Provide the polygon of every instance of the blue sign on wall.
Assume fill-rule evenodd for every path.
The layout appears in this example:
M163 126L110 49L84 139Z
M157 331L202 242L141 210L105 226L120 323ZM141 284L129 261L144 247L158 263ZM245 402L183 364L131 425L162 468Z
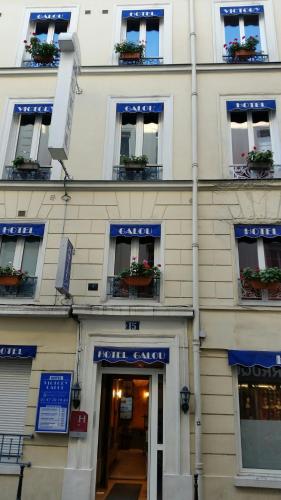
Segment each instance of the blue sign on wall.
M31 21L45 21L64 20L70 20L71 16L71 12L37 12L35 13L31 13L30 18Z
M39 114L52 113L53 108L53 104L51 103L47 103L25 104L19 103L14 105L14 113L19 114Z
M132 225L120 224L122 225L116 224L110 224L110 236L113 237L121 236L126 237L139 237L137 238L146 237L161 237L161 225L159 224L142 225L138 224Z
M222 16L237 15L251 15L260 14L264 12L264 7L261 5L252 6L254 5L250 6L242 6L226 7L222 7L220 8L220 12Z
M123 10L122 13L122 18L144 18L163 17L164 15L164 9L151 9L147 10Z
M105 361L111 363L123 362L130 363L134 363L141 362L147 364L158 363L169 364L169 348L146 348L140 347L136 348L120 347L96 346L94 349L94 362L100 362Z
M0 345L0 358L34 358L36 355L37 350L37 346L31 346L9 345Z
M58 264L55 288L62 294L67 295L69 294L70 280L71 274L72 258L74 249L72 243L68 238L64 237L61 241L59 256L58 260Z
M151 103L145 102L147 103L117 103L116 110L117 112L122 113L156 113L163 112L164 108L164 103L162 102L157 102Z
M246 237L251 238L275 238L281 235L281 225L244 225L236 225L235 228L235 237L238 238Z
M31 236L44 237L44 232L45 224L31 224L25 223L27 224L21 223L20 224L14 223L0 223L0 235L11 236L16 237L20 236L21 237L27 237Z
M54 433L68 433L69 412L71 397L72 377L72 373L42 373L41 375L39 395L37 409L35 432Z
M253 101L249 100L244 100L246 101L227 101L227 111L244 111L251 110L255 111L260 110L276 110L276 101L274 100L257 100Z
M266 368L270 368L274 366L281 366L281 351L274 352L266 351L252 351L232 350L228 350L228 357L229 365L240 365L250 367L258 365Z

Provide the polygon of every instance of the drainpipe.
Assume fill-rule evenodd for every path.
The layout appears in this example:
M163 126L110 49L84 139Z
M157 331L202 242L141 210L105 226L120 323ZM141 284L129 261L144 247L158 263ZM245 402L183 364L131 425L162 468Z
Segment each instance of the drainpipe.
M194 0L189 0L190 32L191 77L191 112L192 122L191 126L192 140L192 261L193 259L192 274L193 308L194 312L193 327L193 359L194 381L195 419L195 469L194 473L198 479L198 500L203 500L202 481L202 472L203 466L202 462L201 439L201 398L200 375L200 319L199 296L199 273L198 256L199 252L198 233L198 127L197 104L198 99L197 84L196 51L196 40L195 21Z

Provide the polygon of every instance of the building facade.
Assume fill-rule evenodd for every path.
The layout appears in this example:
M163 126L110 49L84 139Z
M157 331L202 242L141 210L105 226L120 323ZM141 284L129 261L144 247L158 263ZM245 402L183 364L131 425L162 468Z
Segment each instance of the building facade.
M16 496L21 463L25 464L21 498L31 500L94 500L128 492L143 500L204 500L250 500L279 498L281 485L279 434L281 415L279 328L281 289L278 279L274 290L243 278L243 268L281 268L280 188L281 184L280 88L281 8L278 0L183 0L154 3L80 0L70 5L67 1L2 1L0 40L3 49L0 58L0 332L0 481L3 500ZM48 143L58 92L57 85L64 52L55 55L53 61L41 62L24 49L34 36L42 43L58 43L59 34L77 32L82 62L77 81L68 158L62 162L49 154ZM62 240L67 237L73 246L69 295L58 291L57 277ZM157 268L146 283L129 282L123 271L133 263L144 262ZM71 411L79 409L88 415L87 432L79 436L67 427ZM114 45L125 40L142 45L142 56L115 53ZM247 163L247 152L273 151L268 165ZM1 281L6 266L25 272L16 285ZM238 40L243 45L252 36L257 38L251 53L238 53L231 48ZM81 387L77 406L70 388L76 383ZM143 155L147 157L145 167L140 160Z

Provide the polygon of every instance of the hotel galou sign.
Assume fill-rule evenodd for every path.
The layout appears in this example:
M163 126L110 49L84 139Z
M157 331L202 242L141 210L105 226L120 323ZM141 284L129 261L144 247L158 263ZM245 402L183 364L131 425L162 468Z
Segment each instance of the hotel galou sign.
M96 346L94 350L94 362L100 362L105 361L111 363L123 362L128 363L133 363L142 362L146 364L158 363L169 364L169 348L146 348L142 347L136 348L99 346Z
M275 238L281 236L281 225L273 226L275 225L236 225L235 228L235 237L238 238L248 237L249 238Z

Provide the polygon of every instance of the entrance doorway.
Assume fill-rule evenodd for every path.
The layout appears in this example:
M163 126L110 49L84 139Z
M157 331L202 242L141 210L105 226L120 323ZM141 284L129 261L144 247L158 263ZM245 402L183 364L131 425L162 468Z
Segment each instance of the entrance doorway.
M96 500L162 500L162 471L163 449L163 373L142 374L140 370L134 373L133 369L105 369L102 375L100 407L98 453L97 457ZM158 443L161 449L158 451Z

